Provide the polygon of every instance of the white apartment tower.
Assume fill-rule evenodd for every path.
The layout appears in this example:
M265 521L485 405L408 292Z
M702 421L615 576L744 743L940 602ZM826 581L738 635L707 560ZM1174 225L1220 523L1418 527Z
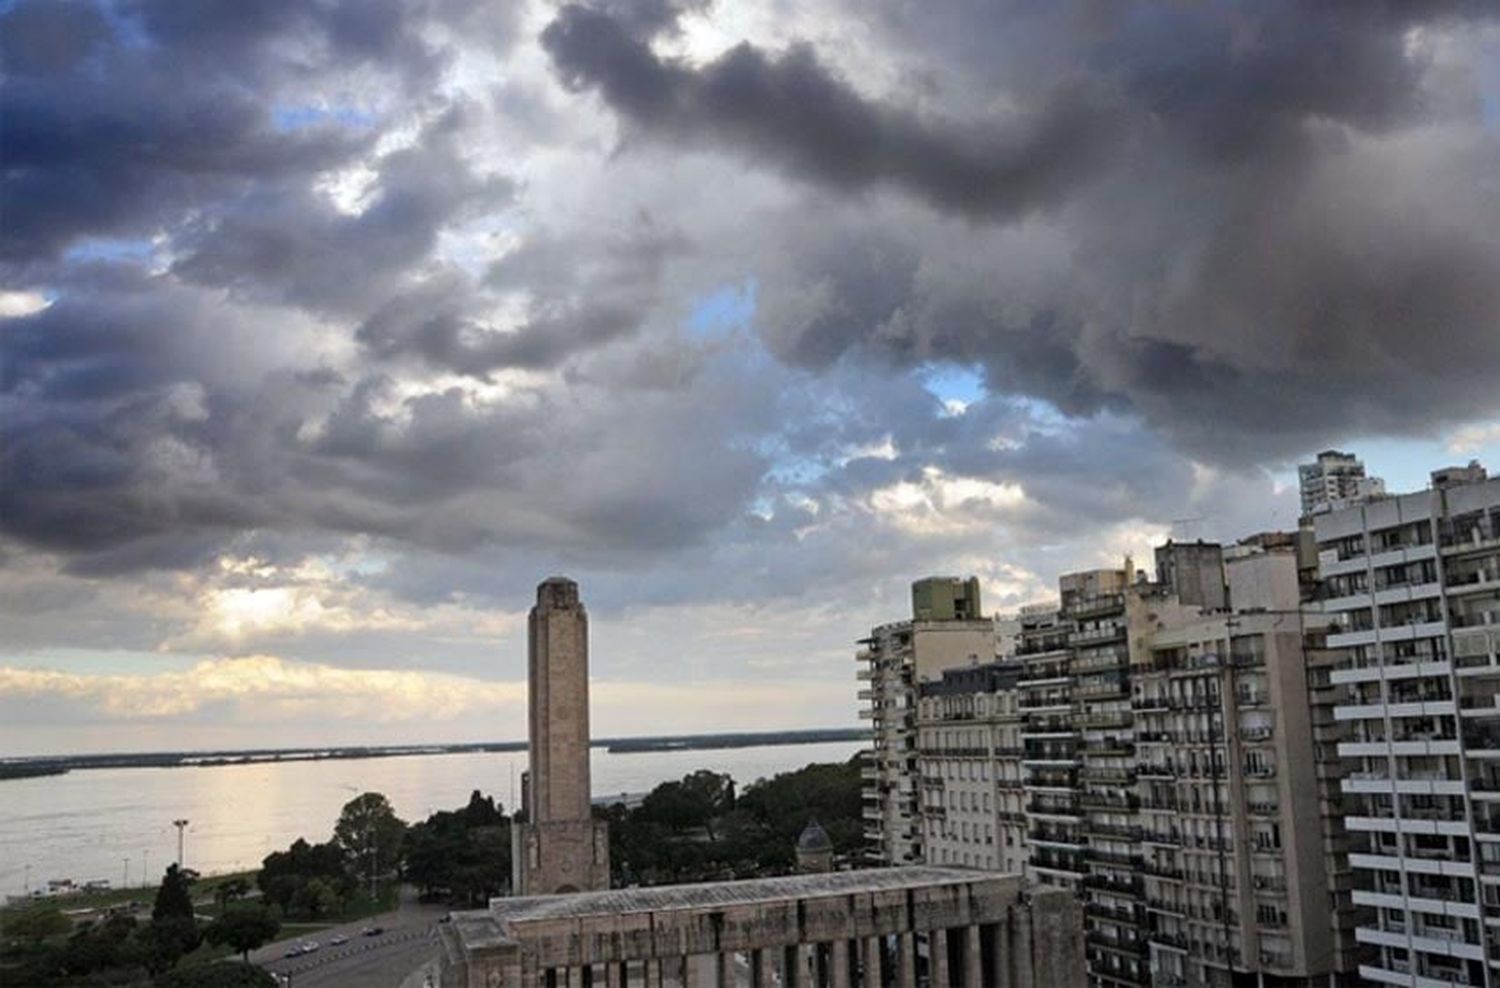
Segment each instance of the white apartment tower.
M1351 454L1335 450L1327 450L1318 454L1314 462L1299 465L1298 472L1302 515L1309 516L1382 496L1385 492L1384 480L1366 476L1364 463Z
M1344 798L1358 922L1356 936L1367 952L1359 969L1362 983L1411 986L1500 985L1500 648L1500 483L1476 465L1435 473L1433 489L1319 513L1313 520L1324 598L1321 606L1337 624L1328 644L1350 650L1348 665L1331 675L1349 691L1334 715L1346 728Z

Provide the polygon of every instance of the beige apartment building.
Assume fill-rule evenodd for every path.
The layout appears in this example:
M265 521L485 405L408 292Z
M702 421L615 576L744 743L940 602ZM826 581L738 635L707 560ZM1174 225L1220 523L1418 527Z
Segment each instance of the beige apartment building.
M923 617L879 626L858 643L860 699L866 703L859 715L871 722L872 746L866 757L863 813L868 859L873 863L908 865L925 863L917 721L919 683L940 680L943 670L991 662L995 655L995 623L982 617L977 579L930 578L913 584L913 614Z
M1016 685L1020 670L1016 663L1003 661L944 671L939 680L919 684L917 726L924 852L929 863L1023 874L1027 871L1026 818L1021 781L1020 715Z

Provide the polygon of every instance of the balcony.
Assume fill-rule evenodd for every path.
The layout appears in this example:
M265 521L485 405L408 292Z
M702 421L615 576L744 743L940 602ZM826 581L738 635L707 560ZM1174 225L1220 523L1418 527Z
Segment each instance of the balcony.
M1070 617L1081 619L1106 614L1124 608L1124 595L1120 593L1112 593L1073 599L1063 609L1063 613Z

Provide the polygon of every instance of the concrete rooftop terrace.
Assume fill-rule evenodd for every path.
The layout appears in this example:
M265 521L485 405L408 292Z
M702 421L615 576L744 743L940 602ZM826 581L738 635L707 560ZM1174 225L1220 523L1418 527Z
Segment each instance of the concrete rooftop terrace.
M953 884L968 884L1001 876L992 873L941 867L915 866L854 871L577 893L565 895L491 899L489 914L501 922L575 918L764 903Z

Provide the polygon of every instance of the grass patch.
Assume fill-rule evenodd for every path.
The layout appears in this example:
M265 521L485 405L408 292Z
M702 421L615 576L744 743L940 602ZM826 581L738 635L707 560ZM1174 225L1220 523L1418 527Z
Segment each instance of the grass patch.
M133 900L149 905L154 901L160 883L156 885L119 888L96 892L84 892L16 901L0 907L0 912L25 911L32 908L51 907L67 912L105 908L126 903ZM192 895L195 901L213 898L214 891L225 882L237 879L245 880L253 886L258 869L243 871L201 878L192 885Z

